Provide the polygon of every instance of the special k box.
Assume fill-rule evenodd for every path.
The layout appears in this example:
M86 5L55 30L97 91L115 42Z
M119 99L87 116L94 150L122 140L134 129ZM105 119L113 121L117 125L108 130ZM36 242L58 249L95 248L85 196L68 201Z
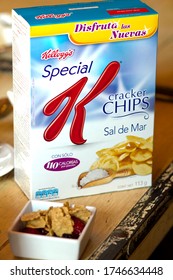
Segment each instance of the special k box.
M132 189L142 187L151 186L152 178L152 162L154 115L157 41L158 29L158 13L143 3L137 0L132 1L109 1L17 9L13 10L13 75L14 107L14 137L15 159L15 180L27 196L31 199L59 199Z

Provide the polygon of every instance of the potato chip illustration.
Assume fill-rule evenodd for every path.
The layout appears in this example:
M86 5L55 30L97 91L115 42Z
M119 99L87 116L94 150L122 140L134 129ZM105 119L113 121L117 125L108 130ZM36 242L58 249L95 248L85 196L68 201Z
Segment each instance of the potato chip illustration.
M131 135L129 135L126 137L128 141L135 143L136 146L140 146L138 145L143 144L146 142L146 138L145 140L144 138Z
M113 146L114 147L104 148L96 152L98 159L91 165L90 169L93 170L99 168L106 170L110 169L116 172L121 176L128 176L124 174L132 175L137 174L142 175L146 175L151 173L152 169L151 165L152 165L153 138L153 136L146 138L138 137L133 135L129 135L125 137L127 140L119 143Z
M140 144L139 148L142 149L147 149L152 152L153 150L153 146L152 142L145 142L147 143Z
M119 155L123 153L128 152L128 153L132 152L136 149L136 145L134 143L130 142L127 142L120 145L114 146L114 151L116 155Z
M138 163L134 161L132 164L132 168L133 168L135 174L142 175L147 175L151 173L152 169L151 165L150 165L146 163Z
M90 168L92 170L98 168L107 169L111 169L116 171L118 167L119 164L118 159L118 158L114 156L110 156L109 154L107 155L105 155L99 158Z
M124 152L126 153L121 154L118 159L120 161L124 160L125 159L129 156L130 153Z
M107 148L100 150L96 152L97 156L100 157L105 156L103 155L108 155L115 156L116 154L114 149L112 148Z
M137 149L137 150L131 153L130 157L133 161L142 162L147 160L151 158L152 156L152 154L149 150L145 149L146 150Z

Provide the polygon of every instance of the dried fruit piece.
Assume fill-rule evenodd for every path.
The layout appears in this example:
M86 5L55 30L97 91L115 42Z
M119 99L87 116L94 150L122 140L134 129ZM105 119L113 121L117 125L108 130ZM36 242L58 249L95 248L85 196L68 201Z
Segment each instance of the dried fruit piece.
M74 226L73 235L75 235L79 236L82 232L85 226L84 220L83 222L81 219L80 219L74 216L72 218L74 222Z
M31 234L47 235L45 234L47 234L47 230L46 232L45 230L41 228L42 229L34 228L25 227L22 231L23 232Z

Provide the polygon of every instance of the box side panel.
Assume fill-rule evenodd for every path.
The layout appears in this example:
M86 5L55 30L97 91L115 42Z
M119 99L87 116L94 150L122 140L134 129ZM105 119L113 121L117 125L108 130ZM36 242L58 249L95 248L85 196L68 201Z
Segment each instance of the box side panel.
M13 11L13 81L14 103L14 151L15 173L15 179L22 188L27 196L30 197L30 158L30 110L30 68L31 70L30 61L30 28L28 24Z

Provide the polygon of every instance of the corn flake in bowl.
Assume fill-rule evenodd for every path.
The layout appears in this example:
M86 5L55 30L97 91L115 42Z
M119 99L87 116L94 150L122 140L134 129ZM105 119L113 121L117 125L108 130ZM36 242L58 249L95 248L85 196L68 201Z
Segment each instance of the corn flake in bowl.
M64 259L72 260L79 259L85 248L89 240L91 232L96 211L96 208L91 206L73 205L69 205L69 203L60 203L48 201L42 201L30 200L17 217L8 232L11 249L14 255L20 257L30 259L45 259L66 260Z

